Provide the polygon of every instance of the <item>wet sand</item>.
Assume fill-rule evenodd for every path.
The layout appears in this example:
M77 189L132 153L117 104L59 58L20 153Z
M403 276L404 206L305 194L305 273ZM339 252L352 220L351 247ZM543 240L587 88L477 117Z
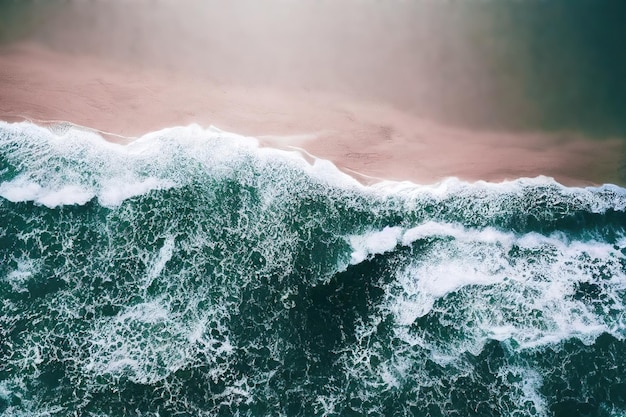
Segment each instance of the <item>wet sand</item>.
M0 51L0 119L9 121L32 120L36 122L66 121L111 133L105 138L122 142L164 127L196 123L259 138L264 145L288 149L301 148L318 157L331 160L342 169L365 182L387 179L430 183L452 176L464 179L497 181L542 175L550 176L567 185L584 185L606 183L621 183L620 170L624 153L624 142L620 139L590 140L573 133L558 133L489 131L450 126L420 117L381 101L375 102L327 91L298 88L261 87L250 85L220 82L183 72L139 66L87 55L56 52L34 43L22 43L3 47Z

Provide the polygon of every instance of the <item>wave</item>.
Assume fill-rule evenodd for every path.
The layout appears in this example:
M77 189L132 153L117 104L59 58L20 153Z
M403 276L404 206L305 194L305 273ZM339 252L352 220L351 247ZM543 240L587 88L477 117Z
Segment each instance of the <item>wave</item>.
M329 162L304 157L299 153L260 147L255 139L193 125L152 132L127 145L109 143L96 134L74 127L52 130L27 123L0 124L0 411L6 415L290 415L619 415L626 410L626 400L620 394L626 372L626 190L614 185L581 188L565 187L546 177L491 183L448 179L432 186L393 181L364 186Z
M13 123L0 122L1 129L0 146L7 151L4 156L2 175L3 180L0 196L14 202L33 201L51 208L74 204L82 205L96 196L102 205L112 207L120 205L125 199L146 193L153 190L184 186L188 182L187 171L195 163L197 169L203 169L212 175L228 175L230 167L242 163L254 153L261 158L271 158L280 155L284 162L298 166L308 174L318 176L328 183L357 185L356 181L343 174L330 161L316 160L311 165L298 153L260 147L256 139L228 133L213 127L204 129L197 125L165 129L147 134L125 145L106 141L96 132L76 126L66 126L62 129L40 127L29 122Z

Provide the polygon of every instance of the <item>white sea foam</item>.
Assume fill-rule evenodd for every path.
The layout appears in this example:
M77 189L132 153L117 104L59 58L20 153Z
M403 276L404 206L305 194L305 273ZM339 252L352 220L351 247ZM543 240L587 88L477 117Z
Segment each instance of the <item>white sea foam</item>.
M497 375L504 380L513 380L509 393L513 398L515 409L506 410L510 415L519 414L521 410L525 411L527 415L540 416L545 416L549 415L546 400L540 392L541 387L543 383L543 379L536 370L526 367L508 365L501 368Z
M363 187L353 178L342 172L331 162L313 157L313 163L309 163L301 153L260 147L257 139L226 132L213 127L205 129L197 125L169 128L147 134L125 145L116 144L106 141L95 132L71 126L56 132L27 122L13 123L0 122L0 141L5 149L18 147L14 155L20 155L21 165L28 173L19 183L10 183L0 190L0 196L12 201L33 201L53 206L68 204L82 204L97 195L101 204L113 207L125 199L157 189L165 189L182 185L186 182L184 169L176 169L177 155L184 155L187 161L196 160L213 173L226 172L248 155L267 160L281 159L329 185L340 187L356 188L383 195L403 196L407 201L431 198L438 200L454 196L461 199L465 196L511 199L521 198L528 189L542 189L562 196L562 200L591 212L602 212L610 208L617 210L626 210L626 189L608 184L600 187L574 188L564 187L547 177L525 178L497 183L479 181L471 184L452 177L433 185L419 185L409 182L382 181L369 187ZM51 163L50 160L79 162L78 166ZM165 176L154 176L157 171L168 172ZM507 204L503 201L492 209L501 209L500 205Z
M560 235L544 236L534 233L518 236L489 229L483 230L464 229L458 226L431 222L408 230L402 236L402 244L408 244L427 237L435 239L421 256L406 265L389 289L387 306L399 326L410 326L415 320L432 312L443 315L446 320L458 321L453 325L464 334L462 348L478 353L487 339L504 340L513 339L522 346L527 348L556 343L574 336L586 342L592 342L598 334L608 332L619 338L626 336L626 322L608 312L600 314L594 306L575 296L579 283L596 283L601 286L605 303L611 303L613 307L623 312L623 295L626 290L626 277L619 261L625 258L618 246L594 241L569 241ZM440 301L464 288L465 304L457 300L450 304ZM409 344L424 344L424 339L410 340L415 336L400 332ZM597 273L604 273L603 278L598 278ZM512 251L522 254L512 256ZM464 326L465 319L471 322Z
M161 273L167 264L170 260L173 254L175 243L174 237L170 236L164 241L163 246L162 246L151 265L149 267L146 276L145 280L144 289L147 289L153 282Z
M385 227L383 230L362 235L349 236L349 241L353 249L351 256L351 264L358 264L372 255L385 253L394 249L400 241L402 233L402 229L398 227Z
M522 210L531 212L542 211L549 207L552 214L561 210L564 215L569 211L581 210L593 213L603 213L610 209L618 211L626 211L626 189L612 184L607 184L597 187L565 187L549 177L539 176L535 178L522 178L497 183L481 181L468 182L452 177L431 185L419 185L406 181L401 182L385 181L377 183L369 187L370 190L386 197L403 197L407 210L425 201L431 201L436 204L455 204L462 211L464 201L471 202L475 217L493 217L503 213Z
M428 373L420 373L431 361L446 369L446 378L456 374L471 378L474 372L466 354L480 355L487 340L498 340L504 348L513 351L557 346L565 340L576 338L588 344L605 331L620 339L626 338L626 320L617 311L624 311L623 301L626 290L626 273L622 267L625 238L618 238L616 245L595 241L572 241L560 233L546 236L535 233L519 234L507 233L492 229L473 229L447 223L428 222L412 228L394 231L398 244L412 245L421 240L427 242L406 260L406 265L386 288L386 300L381 311L377 311L357 328L358 343L345 354L343 364L352 378L363 382L364 390L407 386L405 378L410 378L413 393L419 401L428 401L423 394L434 395L436 403L448 396L438 390L441 380ZM525 364L506 364L497 369L499 380L507 386L507 399L492 405L505 414L548 416L549 406L540 391L544 380L537 369ZM388 314L395 320L393 339L383 346L374 335L382 317ZM590 283L600 286L602 310L598 308L600 300L588 299L577 294L579 283ZM371 232L355 240L357 249L364 247L360 242L378 234ZM363 258L378 252L372 247ZM418 321L429 314L429 321Z
M0 184L0 196L12 202L32 201L50 208L54 208L63 205L70 205L77 204L82 205L93 198L94 194L88 190L84 190L78 186L70 185L65 186L58 189L51 189L45 188L38 184L30 182L21 178L16 180Z
M423 240L417 256L406 259L405 267L395 273L395 279L386 289L385 311L390 312L396 323L395 336L408 346L419 346L428 351L431 359L443 366L456 362L463 351L479 355L488 339L497 340L519 349L527 349L557 344L570 338L577 338L586 343L592 343L598 335L607 332L620 339L626 337L626 319L610 311L623 311L626 307L623 302L626 291L626 273L622 267L626 238L620 237L615 245L596 241L573 241L561 232L546 236L536 233L517 234L488 228L473 229L454 224L429 221L408 229L396 227L349 237L352 248L352 263L357 263L377 254L392 250L398 245L409 246ZM412 330L414 322L431 313L454 338L441 347L430 340L427 332ZM529 383L519 388L530 401L535 410L544 409L540 396L534 394L539 383ZM599 311L596 303L577 289L584 284L595 285L601 293L603 308ZM384 370L380 377L385 384L396 384L392 374Z
M31 201L36 200L42 191L42 187L38 184L26 181L14 180L15 181L5 182L0 185L0 196L12 202Z
M172 319L168 307L160 300L154 300L128 308L122 313L114 317L102 320L92 333L90 355L84 369L100 375L107 375L115 377L126 373L130 378L139 383L150 384L165 378L171 372L187 363L189 351L185 347L184 338L181 332L181 326Z
M514 237L513 234L500 232L493 228L486 228L479 230L466 229L459 225L447 223L440 223L432 221L428 221L418 226L409 229L403 232L401 241L403 246L408 246L414 242L421 239L436 237L451 237L455 239L470 242L474 242L510 244Z
M187 169L196 162L208 173L214 175L232 175L233 170L253 157L265 162L281 160L309 176L318 178L329 185L344 187L362 187L355 179L343 173L329 161L314 158L311 164L298 152L259 147L258 140L222 131L213 127L205 129L197 125L169 128L147 134L125 145L115 144L102 139L97 133L71 126L58 130L44 128L25 122L12 124L0 121L0 144L5 149L12 149L6 156L18 164L21 172L16 178L0 183L0 196L12 202L30 201L53 208L65 205L84 204L97 196L100 205L113 208L118 206L126 199L142 195L154 190L161 190L185 185L190 180Z
M15 260L17 265L17 268L8 273L3 279L5 281L11 286L13 291L18 292L28 292L27 285L32 277L39 272L41 268L40 261L24 257L22 257Z
M100 203L106 207L117 207L126 199L144 194L154 190L166 189L174 187L175 183L169 180L160 180L156 178L149 178L135 182L127 182L122 179L109 179L97 193L94 189L87 189L80 185L67 185L57 189L53 188L47 188L22 178L0 184L0 196L12 202L19 202L32 201L50 208L54 208L65 205L83 205L97 196Z
M154 177L150 177L136 182L115 182L111 181L107 184L105 183L98 195L98 200L100 204L106 207L115 207L120 205L126 199L142 195L154 190L168 189L173 187L177 184L170 180L161 180Z

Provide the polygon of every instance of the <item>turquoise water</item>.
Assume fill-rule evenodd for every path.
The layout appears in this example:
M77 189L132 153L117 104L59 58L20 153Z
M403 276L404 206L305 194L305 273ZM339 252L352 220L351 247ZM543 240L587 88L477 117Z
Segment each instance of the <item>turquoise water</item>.
M92 133L65 125L47 129L30 124L0 124L0 414L8 416L367 416L626 416L626 189L610 185L594 188L566 188L545 177L494 184L482 182L471 184L451 179L430 187L398 182L364 187L323 160L310 164L295 153L259 148L255 140L192 125L152 133L126 146L109 143Z

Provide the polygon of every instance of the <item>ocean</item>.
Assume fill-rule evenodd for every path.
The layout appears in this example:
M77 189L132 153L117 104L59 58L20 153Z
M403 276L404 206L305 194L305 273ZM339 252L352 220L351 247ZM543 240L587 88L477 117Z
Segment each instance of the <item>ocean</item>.
M524 178L501 183L467 182L452 178L433 185L386 181L365 187L327 161L306 159L299 153L260 147L255 139L193 125L152 132L125 146L108 142L92 131L61 123L45 129L32 123L0 123L0 415L7 416L620 416L626 415L626 189L613 185L582 188L564 187L548 177Z

